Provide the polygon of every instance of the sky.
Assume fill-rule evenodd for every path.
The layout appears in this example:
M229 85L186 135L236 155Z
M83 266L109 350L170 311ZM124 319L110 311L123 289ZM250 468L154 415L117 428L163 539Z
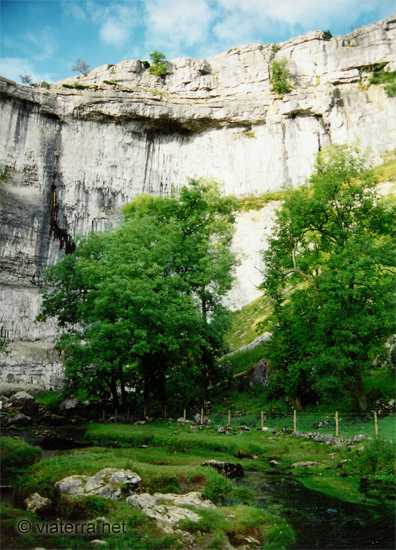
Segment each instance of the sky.
M131 59L149 60L149 55L154 49L163 52L168 60L178 57L206 58L239 45L258 43L278 43L313 30L330 30L333 36L345 34L359 27L387 17L396 11L396 0L0 0L0 75L20 83L20 75L29 75L34 83L43 80L51 82L77 75L72 70L79 58L84 59L91 68Z

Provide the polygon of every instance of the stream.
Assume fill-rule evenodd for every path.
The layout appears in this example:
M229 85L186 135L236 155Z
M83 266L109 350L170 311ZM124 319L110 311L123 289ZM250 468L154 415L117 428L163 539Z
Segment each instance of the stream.
M369 506L349 503L335 497L328 496L318 491L307 489L302 483L291 476L281 476L276 472L270 473L245 470L245 476L236 483L251 490L256 496L254 500L255 505L271 513L287 518L296 534L296 542L292 550L395 550L396 531L395 518L389 515L372 520L373 514L368 515ZM52 447L53 440L49 438L48 445L40 445L43 449L42 459L47 459L57 455L62 448L62 442L70 443L74 440L75 444L63 447L69 450L88 445L82 439L81 431L72 426L58 433L60 445ZM33 433L10 430L7 435L19 437L32 445L38 446L44 442ZM7 495L5 500L11 500L13 495Z
M255 493L256 497L254 504L268 511L285 517L291 524L296 534L295 550L366 550L370 549L387 550L395 549L395 520L389 517L374 520L367 518L367 507L360 504L349 503L314 490L307 489L301 482L290 477L281 477L262 472L252 472L246 471L244 479L237 484L247 487Z

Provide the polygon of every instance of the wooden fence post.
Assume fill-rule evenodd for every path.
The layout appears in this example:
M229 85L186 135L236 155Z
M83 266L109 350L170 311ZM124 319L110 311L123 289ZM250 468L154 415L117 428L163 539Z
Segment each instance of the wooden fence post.
M294 432L298 431L296 430L297 422L297 414L295 409L294 412Z
M229 409L228 414L228 425L231 425L231 412Z
M184 408L183 419L184 423L186 420L186 408Z
M261 415L261 429L263 429L264 425L264 420L263 418L264 414L262 410Z
M374 415L375 429L375 437L377 438L379 437L378 428L378 422L377 413L378 412L374 411Z
M340 436L339 435L339 431L338 416L338 412L337 410L335 414L336 430L336 437Z
M201 412L200 421L201 427L203 424L203 408L201 408Z

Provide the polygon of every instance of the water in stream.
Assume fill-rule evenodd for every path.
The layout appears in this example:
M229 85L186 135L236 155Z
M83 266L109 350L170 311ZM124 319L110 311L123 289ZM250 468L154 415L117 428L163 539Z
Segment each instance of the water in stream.
M395 539L395 519L388 516L373 520L368 517L368 507L358 504L347 503L337 498L324 495L323 493L305 488L303 484L290 477L271 476L263 472L246 472L245 478L240 483L251 489L256 495L255 505L287 518L296 533L296 539L295 550L366 550L370 549L385 550L391 550L396 548Z

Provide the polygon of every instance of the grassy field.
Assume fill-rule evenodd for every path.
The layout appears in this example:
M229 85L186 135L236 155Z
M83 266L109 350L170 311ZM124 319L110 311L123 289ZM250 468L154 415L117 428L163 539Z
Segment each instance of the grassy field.
M40 521L39 517L23 512L21 502L34 491L54 501L49 517L65 520L90 520L103 515L111 522L123 520L127 522L127 534L120 537L106 536L107 548L121 549L178 548L184 547L178 536L165 534L141 512L120 501L109 501L99 497L72 499L59 498L54 491L54 483L69 475L91 475L106 467L132 469L142 478L142 492L185 493L193 490L201 492L218 505L215 510L199 510L200 520L197 525L187 521L179 526L192 534L200 548L226 548L230 541L239 542L249 535L260 542L260 548L267 549L289 548L294 542L294 533L281 509L275 515L255 506L255 494L251 489L237 484L221 475L211 468L201 466L202 462L211 459L240 463L245 470L253 472L273 472L271 461L276 460L279 480L294 478L308 487L349 502L357 503L367 507L367 514L385 513L391 515L395 505L385 498L385 492L377 490L361 492L361 477L376 479L376 483L388 484L395 481L395 445L382 440L367 440L349 449L345 445L337 447L280 434L274 438L272 432L266 433L252 429L250 434L236 431L230 435L220 435L214 428L206 427L194 431L188 426L180 426L172 421L143 425L90 423L84 437L93 447L65 452L55 457L36 462L38 457L25 445L26 459L24 463L22 446L7 438L2 438L2 473L11 467L10 453L18 452L19 462L25 465L25 474L17 479L17 504L2 503L2 537L9 548L91 548L90 539L82 537L44 537L37 534L21 537L16 532L16 518ZM317 464L308 468L291 468L292 464L309 459Z

